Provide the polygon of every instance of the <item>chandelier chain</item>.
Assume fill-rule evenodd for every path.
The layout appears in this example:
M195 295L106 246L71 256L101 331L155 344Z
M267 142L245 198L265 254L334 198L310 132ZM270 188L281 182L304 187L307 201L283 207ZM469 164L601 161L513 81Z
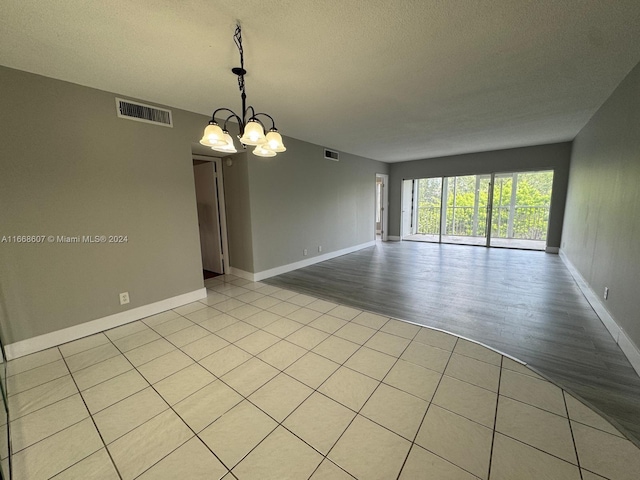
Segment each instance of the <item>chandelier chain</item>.
M234 36L234 41L238 49L240 57L240 67L243 72L244 70L244 59L243 55L242 34L240 25L238 24L235 31ZM244 74L240 74L242 75L238 75L238 83L239 89L242 94L246 94L245 89Z

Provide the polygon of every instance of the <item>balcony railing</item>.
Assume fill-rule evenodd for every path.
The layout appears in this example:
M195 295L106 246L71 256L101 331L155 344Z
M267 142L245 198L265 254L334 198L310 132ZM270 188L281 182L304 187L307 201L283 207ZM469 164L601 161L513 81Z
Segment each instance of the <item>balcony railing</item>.
M492 232L492 238L512 238L532 240L546 240L549 211L549 206L514 206L513 218L510 222L510 205L493 207ZM486 236L486 208L482 207L477 210L472 206L446 207L446 235L467 236ZM441 226L440 213L440 207L420 205L418 212L418 233L423 234L439 235Z

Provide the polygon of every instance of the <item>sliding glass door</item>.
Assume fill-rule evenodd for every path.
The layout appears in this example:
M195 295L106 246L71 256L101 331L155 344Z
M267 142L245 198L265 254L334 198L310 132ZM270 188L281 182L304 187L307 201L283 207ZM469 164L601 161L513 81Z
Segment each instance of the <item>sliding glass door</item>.
M429 178L413 180L405 180L403 198L403 239L408 240L512 248L545 250L554 171L536 172L504 173Z
M417 228L417 234L421 236L423 241L434 242L440 242L441 225L440 218L442 194L442 178L430 178L426 179L420 179L417 186L418 194L418 205L416 222Z
M445 177L443 181L443 203L447 207L442 209L441 222L443 234L441 241L445 243L476 245L487 245L487 220L491 179L491 175L469 175L467 176Z
M546 245L553 177L553 171L495 174L494 186L491 237L490 246L541 250L545 249Z

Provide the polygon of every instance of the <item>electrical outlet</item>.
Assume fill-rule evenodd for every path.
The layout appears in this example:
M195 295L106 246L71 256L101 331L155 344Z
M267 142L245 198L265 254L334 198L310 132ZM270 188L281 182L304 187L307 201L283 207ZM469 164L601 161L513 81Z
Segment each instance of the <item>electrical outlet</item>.
M609 289L610 288L606 287L604 289L604 299L607 300L608 298L609 293Z
M318 246L318 251L319 253L322 252L322 246Z
M124 292L119 294L120 301L120 305L124 305L129 303L130 301L128 292Z
M305 249L303 251L303 256L307 256L308 255L308 251L309 250Z

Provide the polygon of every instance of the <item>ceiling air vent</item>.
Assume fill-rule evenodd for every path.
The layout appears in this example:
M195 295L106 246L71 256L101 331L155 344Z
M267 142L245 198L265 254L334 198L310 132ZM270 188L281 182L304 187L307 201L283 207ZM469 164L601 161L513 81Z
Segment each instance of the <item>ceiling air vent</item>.
M339 161L339 152L330 150L325 148L324 151L324 158L327 159L335 161Z
M116 98L116 108L118 117L148 123L170 127L173 127L171 111L164 109L132 101Z

